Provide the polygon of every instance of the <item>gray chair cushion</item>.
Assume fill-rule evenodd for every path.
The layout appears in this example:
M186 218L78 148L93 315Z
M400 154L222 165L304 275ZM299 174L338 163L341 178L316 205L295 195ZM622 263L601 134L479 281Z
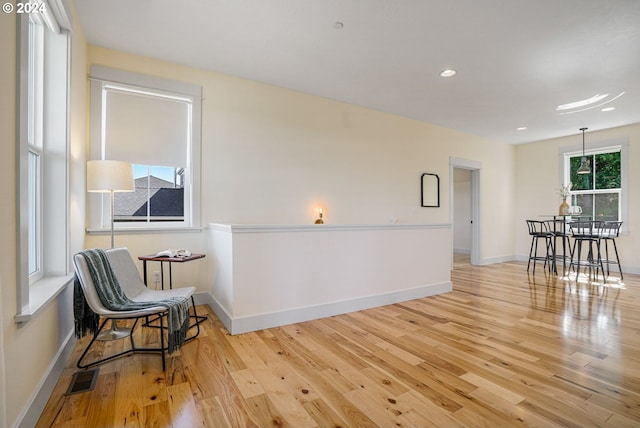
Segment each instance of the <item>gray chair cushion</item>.
M141 279L132 257L127 248L106 249L108 259L122 289L126 296L136 302L157 301L177 297L190 298L195 291L195 287L187 287L168 290L155 290L147 288ZM73 259L76 273L79 279L88 305L96 314L110 318L118 318L122 319L150 315L163 312L167 309L161 306L129 311L112 311L104 307L95 288L84 257L80 254L76 254Z

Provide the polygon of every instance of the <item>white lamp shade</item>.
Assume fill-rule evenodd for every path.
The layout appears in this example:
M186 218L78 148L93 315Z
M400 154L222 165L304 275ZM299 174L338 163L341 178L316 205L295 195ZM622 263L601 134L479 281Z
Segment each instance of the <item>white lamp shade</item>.
M134 182L133 178L132 165L127 162L108 160L93 160L87 162L87 192L134 192Z

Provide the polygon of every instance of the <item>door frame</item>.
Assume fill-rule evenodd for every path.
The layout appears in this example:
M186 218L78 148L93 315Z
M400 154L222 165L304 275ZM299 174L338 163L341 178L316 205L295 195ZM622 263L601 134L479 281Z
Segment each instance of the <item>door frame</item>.
M470 170L471 185L470 183L471 193L471 230L470 263L473 265L482 265L481 248L481 237L480 233L481 227L481 212L480 208L481 204L480 179L481 175L482 163L477 161L454 157L450 157L450 199L450 222L453 228L455 228L454 219L454 168ZM453 258L453 232L451 237L452 241L452 260Z

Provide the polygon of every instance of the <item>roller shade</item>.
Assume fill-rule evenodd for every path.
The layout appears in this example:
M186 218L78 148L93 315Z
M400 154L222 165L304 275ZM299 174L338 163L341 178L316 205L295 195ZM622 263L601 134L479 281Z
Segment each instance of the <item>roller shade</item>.
M104 114L103 142L104 158L125 161L135 164L180 167L187 167L188 146L190 138L190 101L181 98L149 93L144 93L105 86L103 90Z

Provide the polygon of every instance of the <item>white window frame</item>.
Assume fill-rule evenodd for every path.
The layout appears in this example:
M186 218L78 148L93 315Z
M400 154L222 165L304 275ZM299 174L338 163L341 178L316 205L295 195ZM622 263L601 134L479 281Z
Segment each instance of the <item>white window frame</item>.
M135 233L147 231L188 230L201 230L200 202L201 162L201 115L202 87L195 85L101 66L93 65L91 69L90 122L90 160L104 159L103 126L105 103L105 87L129 89L133 92L137 91L189 101L190 107L190 133L186 146L187 160L184 189L184 221L150 222L115 222L114 231L121 233ZM89 233L104 233L110 230L111 225L109 201L105 194L94 193L89 195Z
M588 156L616 151L620 151L621 173L621 179L620 190L612 189L583 191L571 192L571 195L589 193L589 194L604 193L619 193L619 207L620 221L622 221L621 234L628 234L628 148L629 144L628 137L602 141L598 141L589 143L588 148L583 152ZM567 185L570 180L570 171L569 160L571 157L582 156L582 145L560 147L559 151L560 159L560 166L559 170L561 175L560 180L563 185Z
M35 168L30 158L27 162L28 176L28 217L29 215L28 229L29 245L28 243L29 284L33 284L43 278L44 274L43 263L43 214L42 205L43 193L42 166L44 157L41 149L37 147L28 147L28 157L35 156Z
M42 210L43 184L42 176L43 164L43 140L44 122L43 118L44 68L44 26L36 22L33 16L29 16L28 23L28 35L27 94L28 98L27 105L27 157L34 155L36 159L36 168L32 169L33 163L27 160L27 180L34 183L33 195L32 189L28 189L28 207L29 223L28 227L29 247L28 259L29 265L29 284L32 284L43 278L43 226L42 222L43 216ZM35 266L35 270L30 269L32 262Z
M69 134L70 64L71 46L70 25L66 11L57 0L45 4L46 14L19 14L18 19L18 61L19 71L17 79L18 99L18 116L16 136L17 164L16 172L18 221L16 238L17 288L17 310L14 319L18 324L29 321L71 282L73 278L69 250ZM32 232L29 223L29 152L38 154L40 165L36 173L38 189L37 204L39 233L38 237L39 271L29 276L29 236ZM30 73L29 64L35 61L29 54L30 25L35 25L36 33L42 32L42 61L35 73ZM30 100L29 93L40 93L29 86L34 84L42 86L41 94ZM30 74L38 76L33 82L28 81ZM30 103L38 108L30 108Z

